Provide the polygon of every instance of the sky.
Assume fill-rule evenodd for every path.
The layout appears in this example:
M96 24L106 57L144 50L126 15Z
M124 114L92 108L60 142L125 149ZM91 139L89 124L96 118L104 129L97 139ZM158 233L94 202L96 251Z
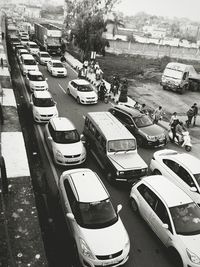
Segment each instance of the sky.
M177 17L179 18L184 17L188 18L194 21L199 21L200 23L200 0L121 0L121 3L116 6L115 9L121 11L126 14L129 15L133 15L137 13L142 11L148 14L168 17L170 18Z

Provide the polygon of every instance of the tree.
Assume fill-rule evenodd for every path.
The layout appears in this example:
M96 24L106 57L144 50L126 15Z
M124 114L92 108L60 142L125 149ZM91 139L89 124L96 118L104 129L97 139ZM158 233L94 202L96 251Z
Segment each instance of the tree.
M95 51L98 53L105 54L105 46L110 44L102 37L102 33L106 30L106 25L104 17L107 13L111 11L115 3L116 3L120 0L73 0L75 1L69 0L65 0L66 5L65 9L66 13L66 27L71 29L71 33L73 37L73 39L76 44L81 50L83 58L89 58L91 51Z

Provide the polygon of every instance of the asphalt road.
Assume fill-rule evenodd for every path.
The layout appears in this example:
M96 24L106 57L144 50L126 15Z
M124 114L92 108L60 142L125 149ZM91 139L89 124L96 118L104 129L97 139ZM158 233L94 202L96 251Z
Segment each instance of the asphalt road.
M39 186L40 190L38 190L36 195L40 212L39 211L44 242L49 262L49 266L55 267L70 266L72 252L69 238L64 221L63 215L56 197L57 195L56 182L60 175L66 168L54 166L43 138L43 125L39 126L34 123L33 127L36 137L37 143L31 146L32 151L28 153L30 162L34 165L34 171L32 170L37 175L32 178ZM89 153L87 162L85 166L97 172L109 191L115 208L120 203L124 206L120 215L129 235L131 244L131 248L129 261L124 265L128 267L153 267L157 266L161 267L172 267L167 251L143 220L138 216L133 214L129 206L129 194L130 188L122 184L114 187L107 183L103 176L103 172L101 168L95 160ZM77 75L74 70L68 67L68 78L55 78L50 76L45 67L40 66L40 69L48 79L49 87L54 99L57 103L59 115L67 117L72 120L80 133L83 131L84 115L90 111L105 111L109 109L110 104L99 103L95 105L86 106L77 104L74 98L68 96L66 92L68 81L77 77ZM14 78L15 78L26 101L28 101L29 92L26 91L23 80L18 70ZM155 149L139 149L139 153L148 164ZM38 157L36 166L34 160L30 161L30 154L36 151ZM33 123L29 116L28 135L30 135L30 123ZM26 141L32 137L27 136ZM173 148L169 143L168 147Z

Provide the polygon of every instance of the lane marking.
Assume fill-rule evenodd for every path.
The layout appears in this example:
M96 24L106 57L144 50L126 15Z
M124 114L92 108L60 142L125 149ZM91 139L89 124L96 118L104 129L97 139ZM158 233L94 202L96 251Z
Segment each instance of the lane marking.
M58 83L58 85L64 93L65 95L66 93L66 92L62 86Z

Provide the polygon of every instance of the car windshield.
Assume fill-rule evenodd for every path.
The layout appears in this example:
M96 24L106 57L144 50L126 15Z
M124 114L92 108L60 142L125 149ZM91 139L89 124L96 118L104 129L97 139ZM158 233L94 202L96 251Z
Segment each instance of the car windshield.
M27 65L36 65L36 63L34 59L26 59L25 61L24 59L24 64Z
M57 143L64 144L68 144L75 143L80 141L80 136L76 129L72 130L66 131L57 131L55 132L54 141Z
M29 44L30 48L37 48L39 47L35 44L30 44L30 46Z
M78 91L83 92L89 92L93 91L92 87L88 84L89 85L79 85L78 87Z
M22 36L21 39L23 41L28 41L30 39L28 37Z
M53 99L51 98L35 98L33 101L34 105L38 107L50 107L55 106L55 103Z
M120 140L112 140L108 142L108 152L113 152L124 151L135 150L136 148L136 143L134 139L124 139Z
M183 72L184 71L176 70L175 70L167 68L167 70L166 68L163 75L166 77L168 77L180 80L181 78L182 80Z
M142 116L134 118L134 121L137 127L140 128L149 126L154 124L153 123L149 117L145 115Z
M194 176L200 188L200 173L196 174L194 174Z
M118 220L118 216L110 200L111 199L106 199L106 200L88 203L83 203L79 202L75 208L74 213L76 219L79 225L85 228L95 229L102 228L106 227L113 224Z
M200 207L193 202L192 203L184 204L179 206L173 207L170 208L170 210L174 224L175 228L177 234L184 235L193 235L200 234Z
M53 67L59 68L63 68L63 64L60 62L55 62L54 64L53 62Z
M41 54L39 55L43 58L50 58L49 54Z
M28 74L30 75L28 76L31 81L44 81L45 80L43 76L41 75L32 75Z

